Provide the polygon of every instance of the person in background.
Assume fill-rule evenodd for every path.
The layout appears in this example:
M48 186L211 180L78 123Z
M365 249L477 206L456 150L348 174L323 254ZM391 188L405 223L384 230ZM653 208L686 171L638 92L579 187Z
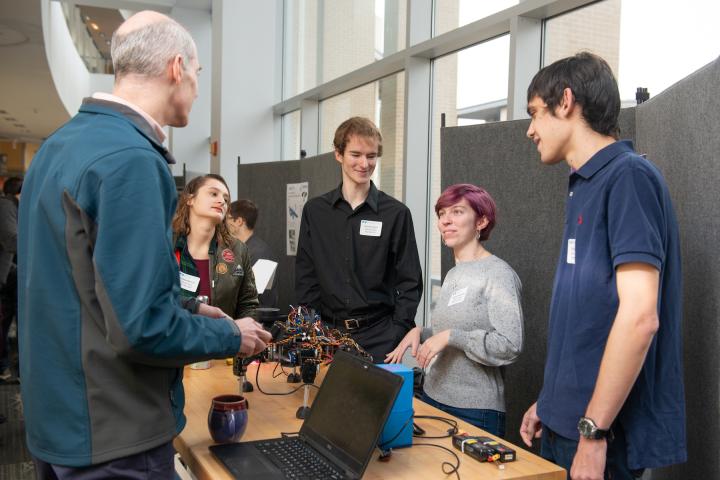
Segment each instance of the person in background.
M241 199L231 203L228 212L228 219L227 223L230 230L231 234L241 241L247 246L250 257L251 264L254 265L260 259L266 259L278 263L278 259L274 254L268 244L254 232L259 214L259 211L255 203L248 199ZM276 269L273 281L259 297L261 307L278 307L278 292L276 287L278 274Z
M190 299L200 296L207 297L210 305L216 306L233 318L252 317L257 319L258 298L248 248L232 236L228 228L226 217L228 206L230 202L229 190L225 181L220 175L208 174L193 179L187 184L179 198L177 211L173 219L175 257L179 265L180 273L181 295Z
M439 298L432 312L432 327L426 328L414 327L386 358L387 363L400 363L408 347L420 366L427 369L424 379L424 401L500 437L505 436L504 366L513 363L518 357L523 347L523 318L521 302L521 283L515 272L508 264L485 249L482 243L487 240L496 223L496 208L494 200L484 189L470 184L457 184L447 188L439 198L435 206L442 243L452 249L456 265L446 275Z
M531 121L526 135L535 143L542 163L551 166L565 161L570 168L562 247L553 285L543 386L538 399L525 413L519 433L528 447L534 438L541 437L541 455L568 470L569 477L580 480L610 478L627 480L641 476L643 470L687 461L682 355L682 284L679 230L668 188L657 167L633 150L632 142L618 140L618 118L621 104L617 83L610 67L601 57L588 53L580 53L551 64L538 72L527 89L528 111Z
M3 195L0 199L0 380L7 381L12 377L9 352L10 348L8 333L17 313L17 274L16 263L17 241L17 221L18 205L21 194L23 179L18 177L11 177L4 181L3 190Z
M113 34L111 52L115 75L113 94L97 94L83 100L79 113L44 141L26 175L20 204L18 238L19 340L22 400L27 444L35 464L37 479L118 478L165 480L175 479L173 438L185 427L182 375L184 365L203 360L258 353L266 347L271 335L251 318L230 320L218 308L196 303L196 315L179 305L178 267L173 253L171 222L177 203L176 187L168 165L175 160L163 146L164 126L183 127L188 123L189 112L196 97L200 67L194 42L187 30L165 15L145 10L128 18Z
M335 157L341 167L342 183L334 190L309 200L304 206L300 225L295 277L296 295L299 302L320 312L324 322L347 333L379 363L395 348L409 330L415 326L414 319L423 289L421 269L410 210L400 202L376 188L371 178L382 152L382 135L376 126L367 118L353 117L339 125L334 137Z

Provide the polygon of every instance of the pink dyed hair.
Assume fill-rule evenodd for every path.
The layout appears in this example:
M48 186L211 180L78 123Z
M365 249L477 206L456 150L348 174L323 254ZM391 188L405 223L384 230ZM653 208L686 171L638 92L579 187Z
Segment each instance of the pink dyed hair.
M479 241L484 241L488 239L496 221L496 206L495 202L488 192L482 188L471 184L456 184L448 187L444 190L438 199L435 206L435 211L438 216L441 209L447 208L465 199L476 214L478 219L485 217L488 221L487 226L482 230Z

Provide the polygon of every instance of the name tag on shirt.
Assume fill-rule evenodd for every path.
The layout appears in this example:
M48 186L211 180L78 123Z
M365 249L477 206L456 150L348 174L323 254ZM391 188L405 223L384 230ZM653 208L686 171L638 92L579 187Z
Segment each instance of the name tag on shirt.
M448 307L457 304L464 302L468 290L468 286L464 288L460 289L453 292L448 303Z
M380 237L382 229L382 222L380 221L361 220L360 231L360 235L367 236Z
M566 262L569 264L575 264L576 253L575 249L575 245L576 239L568 239L567 253Z
M182 272L179 272L181 289L192 292L196 292L198 288L200 281L200 277L193 276Z

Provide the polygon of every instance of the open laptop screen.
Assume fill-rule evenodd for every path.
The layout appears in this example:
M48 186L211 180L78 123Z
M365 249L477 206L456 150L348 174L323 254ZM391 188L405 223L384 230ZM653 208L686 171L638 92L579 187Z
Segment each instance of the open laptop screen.
M300 433L313 443L315 447L344 464L351 471L361 475L364 470L378 439L396 396L402 384L401 377L344 352L337 352L312 406L310 414L303 424Z

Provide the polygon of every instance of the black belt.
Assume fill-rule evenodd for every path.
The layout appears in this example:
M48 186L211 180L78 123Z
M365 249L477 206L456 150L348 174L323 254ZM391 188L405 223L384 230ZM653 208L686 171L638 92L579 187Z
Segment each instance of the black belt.
M353 331L372 326L388 316L392 314L392 310L388 309L379 312L362 315L357 315L350 318L339 317L331 314L322 314L321 316L324 322L334 325L336 327L341 327L348 331Z

